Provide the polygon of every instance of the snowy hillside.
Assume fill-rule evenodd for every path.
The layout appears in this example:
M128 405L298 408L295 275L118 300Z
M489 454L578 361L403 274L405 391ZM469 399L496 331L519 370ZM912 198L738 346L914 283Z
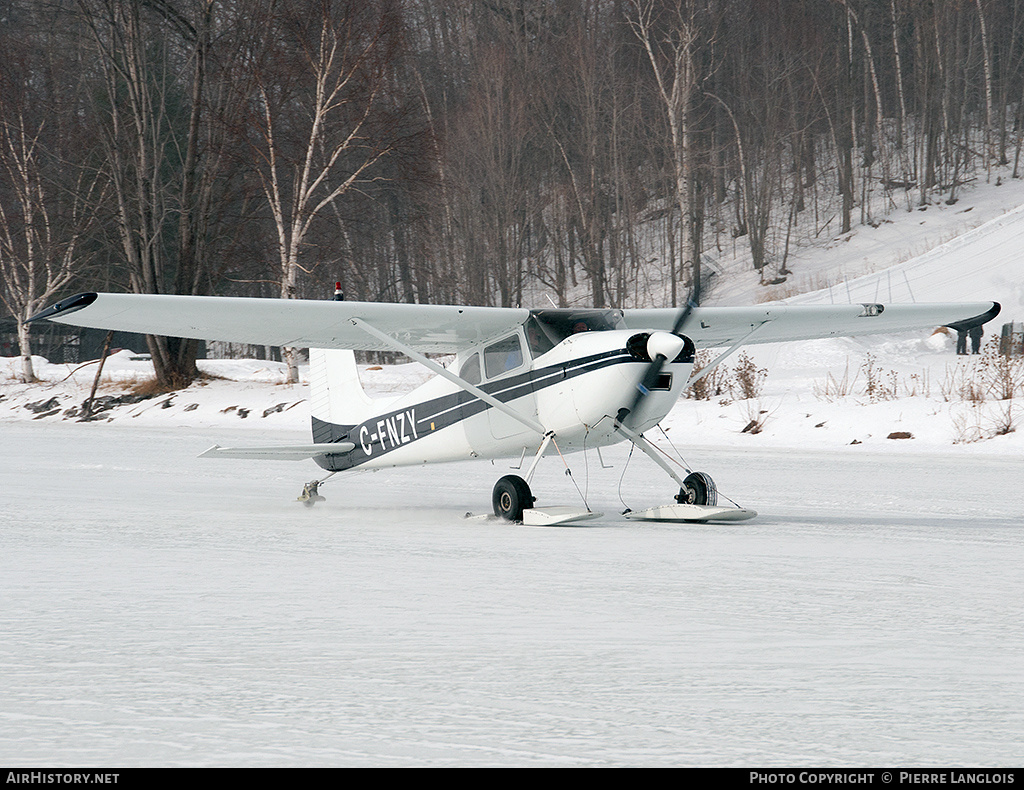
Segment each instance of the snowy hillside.
M993 183L975 182L953 206L940 202L887 212L875 226L858 225L849 233L826 240L815 238L793 247L789 267L792 271L783 285L760 287L757 276L740 256L727 265L725 279L711 292L708 303L738 305L781 299L838 303L868 301L924 302L963 299L994 299L1004 304L1004 314L1024 318L1024 264L1013 236L1024 232L1018 213L1024 209L1024 179L1011 179L1006 175L993 177ZM846 287L855 281L860 287L856 293Z
M1004 309L996 324L1024 318L1024 205L1020 205L917 256L878 272L867 274L818 290L788 299L791 303L866 302L944 302L962 300L996 300Z

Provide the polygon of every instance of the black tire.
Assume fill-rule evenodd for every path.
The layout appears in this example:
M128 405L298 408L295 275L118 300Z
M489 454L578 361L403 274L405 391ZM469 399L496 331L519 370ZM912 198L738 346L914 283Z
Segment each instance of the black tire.
M714 482L710 476L702 472L692 472L683 480L683 486L676 497L676 501L681 504L689 504L713 506L717 505L717 489Z
M516 475L507 475L498 480L493 490L492 497L492 503L494 514L499 517L511 521L521 521L523 516L523 510L532 507L535 500L526 481Z

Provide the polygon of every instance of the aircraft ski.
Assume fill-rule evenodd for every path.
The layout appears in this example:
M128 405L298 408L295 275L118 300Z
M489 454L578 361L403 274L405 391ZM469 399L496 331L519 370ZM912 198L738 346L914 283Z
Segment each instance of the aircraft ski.
M757 512L751 509L676 503L669 505L659 506L640 511L630 511L624 514L625 518L632 520L658 521L669 522L733 522L749 520L757 516Z
M574 523L596 519L602 517L602 513L590 511L584 508L569 506L559 506L555 505L541 508L533 507L523 510L522 523L527 526L553 526Z
M656 521L740 521L756 516L752 509L719 507L713 478L668 457L643 436L667 415L683 391L744 345L842 336L928 330L943 326L960 330L983 324L1000 313L996 302L893 305L873 304L809 306L770 304L748 307L698 307L651 309L531 309L469 306L91 293L68 297L30 318L111 330L310 349L311 444L259 447L211 447L202 457L271 460L312 460L331 475L347 470L418 465L474 459L532 459L524 476L504 475L492 490L493 514L505 520L534 525L568 524L599 517L586 506L537 504L530 485L543 457L560 456L629 441L658 465L679 488L673 504L627 513L626 518ZM400 351L436 375L410 393L388 398L370 398L361 388L353 351ZM323 499L318 488L325 479L308 482L298 500L309 506ZM695 372L695 351L706 348L723 349L710 364ZM431 354L455 354L451 363L442 366Z

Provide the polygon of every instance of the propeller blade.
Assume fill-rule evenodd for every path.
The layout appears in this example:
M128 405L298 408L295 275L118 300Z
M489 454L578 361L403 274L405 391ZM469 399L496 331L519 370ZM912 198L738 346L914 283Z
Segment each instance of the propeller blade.
M673 327L672 332L674 334L680 334L694 307L698 306L693 300L691 295L687 300L686 304L681 310Z
M653 357L640 381L637 386L637 391L631 404L628 408L620 409L617 419L621 424L629 414L633 414L657 383L665 364L669 361L664 355L659 354ZM672 329L672 334L680 334L686 323L695 305L691 295L684 306L678 313Z

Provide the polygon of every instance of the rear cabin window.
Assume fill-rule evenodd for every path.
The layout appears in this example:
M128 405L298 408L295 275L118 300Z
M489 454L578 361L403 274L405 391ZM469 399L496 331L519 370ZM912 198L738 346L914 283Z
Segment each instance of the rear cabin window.
M524 359L520 340L518 335L513 335L484 348L484 365L485 373L488 379L496 377L522 366Z
M474 353L462 366L459 373L460 378L469 383L475 385L481 383L481 376L480 359L478 354Z

